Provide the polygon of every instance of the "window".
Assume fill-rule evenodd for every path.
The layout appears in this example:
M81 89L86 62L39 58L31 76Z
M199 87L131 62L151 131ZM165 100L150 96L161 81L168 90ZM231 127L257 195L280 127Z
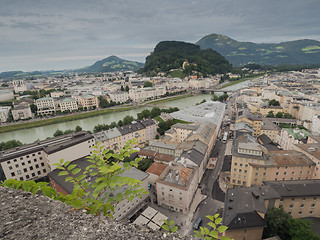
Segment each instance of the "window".
M40 157L38 158L41 160L44 158Z
M43 169L43 173L46 173L46 169Z
M284 172L284 175L288 174L286 173L288 172Z
M35 173L32 173L32 177L35 177Z
M42 161L41 166L43 167L45 165Z
M31 162L32 161L28 160L28 164L31 164Z
M14 177L15 175L15 173L13 172L11 172L11 176Z
M10 161L7 161L7 164L10 164Z
M37 168L39 168L39 165L37 164L34 166Z
M39 174L37 175L41 175L41 171L36 172Z
M29 179L30 178L29 175L26 175L26 179Z
M297 214L301 215L302 213L302 211L298 211L300 212Z
M29 155L26 155L26 158L29 158Z
M12 166L9 166L9 170L12 170Z
M256 176L258 176L258 173L255 173Z
M291 201L294 201L295 199L296 198L291 198Z
M312 213L313 215L313 211L309 211L310 216Z
M20 180L23 181L23 177L20 177Z
M301 204L300 207L303 208L304 206L304 204Z
M14 162L17 162L17 159L14 159ZM21 157L20 159L22 159Z
M263 176L266 176L266 172L265 173L264 171Z
M17 164L14 166L17 168L20 166Z
M315 204L311 204L311 208L314 208L315 206Z
M276 172L276 175L279 175L279 172Z
M24 168L23 171L26 172L27 172L27 168Z
M22 162L21 165L24 166L25 166L25 162Z
M317 199L317 197L314 197L313 200L316 201Z
M29 169L32 170L33 170L33 166L30 166Z
M292 204L289 206L291 210L293 208L293 204Z
M34 159L34 162L37 162L37 159Z
M21 170L18 170L17 173L19 175L21 175Z
M234 163L235 166L237 166L237 163Z

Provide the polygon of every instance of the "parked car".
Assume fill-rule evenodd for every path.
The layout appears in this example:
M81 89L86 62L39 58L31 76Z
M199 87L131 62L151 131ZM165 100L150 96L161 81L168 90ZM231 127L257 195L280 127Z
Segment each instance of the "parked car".
M194 224L193 228L196 230L198 229L202 221L202 219L201 218L197 218L197 219Z

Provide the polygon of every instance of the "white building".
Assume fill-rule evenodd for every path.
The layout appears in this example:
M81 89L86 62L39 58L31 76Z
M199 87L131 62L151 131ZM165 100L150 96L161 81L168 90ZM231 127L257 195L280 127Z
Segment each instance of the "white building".
M50 97L45 97L36 100L37 112L40 115L47 115L54 114L56 111L56 104L54 100L54 98Z
M129 98L129 93L125 91L118 91L114 92L111 92L108 94L111 101L118 103L116 102L122 103L127 102Z
M26 81L20 80L16 80L12 82L14 87L14 91L17 92L23 92L27 90L27 88L25 82Z
M0 122L6 122L9 116L9 112L11 108L12 107L0 107Z
M65 98L61 100L60 99L60 103L59 101L61 112L67 111L71 111L70 112L78 110L78 105L76 99L72 98Z
M15 107L11 110L12 116L14 120L25 119L32 118L33 116L33 115L29 106L19 106Z
M129 89L129 96L132 100L137 102L142 101L144 101L148 99L153 99L162 96L166 94L166 90L165 87L149 87L145 88Z
M314 115L312 119L312 125L311 130L312 134L317 135L319 135L320 133L320 116L318 115Z

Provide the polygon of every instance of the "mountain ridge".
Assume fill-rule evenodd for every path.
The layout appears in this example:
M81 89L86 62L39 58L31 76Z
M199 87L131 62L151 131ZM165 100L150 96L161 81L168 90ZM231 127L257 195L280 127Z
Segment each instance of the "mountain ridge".
M263 65L279 65L294 64L298 65L309 64L320 64L320 41L309 39L302 39L277 43L264 43L242 42L233 39L224 35L218 34L210 34L205 36L195 43L202 49L206 49L210 48L218 52L231 62L233 65L240 66L250 63L255 63Z

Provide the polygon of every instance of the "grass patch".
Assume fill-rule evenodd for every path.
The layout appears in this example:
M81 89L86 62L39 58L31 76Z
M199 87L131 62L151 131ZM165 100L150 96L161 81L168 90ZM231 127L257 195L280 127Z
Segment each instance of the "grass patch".
M182 70L175 70L169 73L169 75L173 78L184 78L185 76L185 75Z
M160 122L164 122L164 120L159 116L158 116L154 118L156 121Z
M193 122L189 122L178 119L173 119L174 124L179 123L187 124L191 124Z
M319 50L320 48L320 46L314 45L310 46L308 46L304 48L302 48L302 51L306 52L310 52L310 50Z
M119 112L133 109L134 107L130 106L132 107L125 107L113 109L105 109L96 111L88 112L72 115L57 117L49 119L40 120L32 122L20 123L8 126L6 126L0 127L0 133L12 131L17 130L30 128L48 125L64 122L82 119L97 116L103 115L115 112Z
M148 102L147 104L156 104L160 103L174 100L188 97L193 96L192 94L185 94L187 95L182 95L174 96L169 98L156 100Z

